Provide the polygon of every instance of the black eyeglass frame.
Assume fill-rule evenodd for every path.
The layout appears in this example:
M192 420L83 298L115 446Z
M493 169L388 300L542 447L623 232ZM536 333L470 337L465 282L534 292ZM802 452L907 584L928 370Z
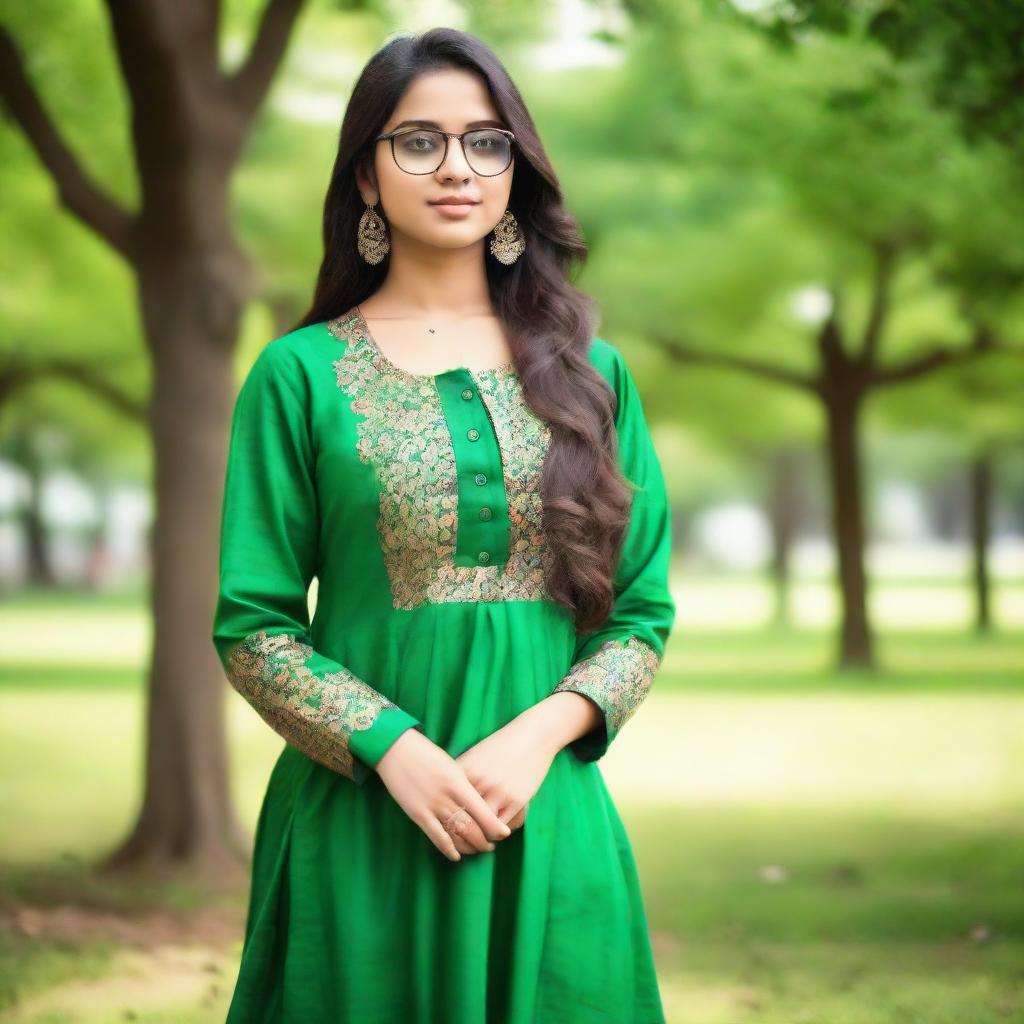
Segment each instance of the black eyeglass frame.
M510 130L492 127L477 128L461 133L450 133L425 126L410 126L389 133L378 135L374 141L390 140L392 156L397 166L405 173L419 175L435 173L444 162L447 156L449 140L458 139L463 148L463 155L475 174L486 177L496 176L505 173L512 164L517 143L514 134ZM402 167L395 152L394 138L415 131L441 134L445 139L445 149L438 163L432 170L420 172L411 172ZM501 171L490 174L483 174L476 170L466 153L463 140L465 135L488 131L500 133L508 137L510 144L509 162Z

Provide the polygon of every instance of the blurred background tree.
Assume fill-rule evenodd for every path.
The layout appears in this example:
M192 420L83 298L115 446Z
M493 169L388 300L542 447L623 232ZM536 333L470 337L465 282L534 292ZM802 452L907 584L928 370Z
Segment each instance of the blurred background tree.
M250 843L229 797L221 671L208 639L218 563L218 511L235 377L233 359L245 306L257 294L251 263L236 235L230 192L232 177L291 36L303 0L266 0L248 47L235 65L224 68L220 4L109 0L105 29L80 6L73 45L59 48L80 65L81 80L62 64L56 106L67 99L72 110L53 113L41 90L58 84L23 55L25 37L32 53L55 54L50 29L64 14L41 5L21 12L19 23L0 31L0 87L7 110L48 175L63 208L125 263L135 295L150 376L145 423L152 449L156 515L150 539L154 630L150 666L144 799L135 829L107 861L108 869L180 859L214 875L246 858ZM92 321L88 332L109 335L111 324L95 306L65 326L76 351L33 356L23 341L8 357L9 372L27 378L60 374L111 400L118 388L102 363L121 353L132 360L124 343L100 362L76 327L80 318ZM108 175L79 156L96 148L67 134L61 113L90 141L91 112L79 110L83 80L97 80L112 94L114 71L98 67L99 57L115 58L123 102L102 104L129 125L118 171ZM98 133L111 138L109 121Z
M671 362L734 369L811 399L820 409L842 609L837 665L869 669L874 663L863 553L867 537L861 443L868 400L877 392L1000 353L1010 354L999 373L1018 373L1024 349L1020 328L1020 286L1024 276L1024 190L1012 140L968 140L961 121L932 86L928 69L877 44L869 10L842 18L843 31L813 31L820 23L833 27L827 12L811 4L797 24L779 20L772 4L752 18L723 5L667 5L647 22L630 69L617 80L607 103L591 107L605 124L606 152L646 169L644 182L664 180L664 188L632 185L630 200L609 197L602 252L617 278L616 297L633 305L628 329L657 344ZM750 424L762 439L785 426L766 427L760 401ZM663 104L636 118L638 96L655 96ZM594 139L597 126L587 122L577 130ZM781 549L774 560L780 578L786 561ZM993 188L1003 197L998 205L985 200ZM776 513L776 538L787 536Z

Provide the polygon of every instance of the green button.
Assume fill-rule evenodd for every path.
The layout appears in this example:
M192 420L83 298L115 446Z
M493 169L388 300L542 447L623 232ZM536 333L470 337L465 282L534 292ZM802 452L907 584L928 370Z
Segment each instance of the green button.
M463 399L468 400L472 398L474 394L473 390L469 388L465 388L461 393Z
M470 428L467 432L467 437L473 441L477 440L480 436L480 432L475 428Z
M478 555L478 559L481 563L485 563L489 562L491 556L488 551L481 551Z
M477 473L474 478L477 485L483 485L487 482L487 478L485 474L481 473Z
M492 516L492 510L488 507L482 507L479 512L479 518L482 520L490 520Z

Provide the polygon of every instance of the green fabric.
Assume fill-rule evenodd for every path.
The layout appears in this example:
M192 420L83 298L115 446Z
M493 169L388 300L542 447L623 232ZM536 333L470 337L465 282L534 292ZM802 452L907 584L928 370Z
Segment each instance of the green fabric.
M245 942L227 1024L283 1022L385 1024L656 1024L664 1021L637 872L629 839L596 763L647 693L675 617L668 586L670 519L665 487L634 383L617 349L595 338L589 359L616 393L620 466L636 488L629 528L615 579L616 607L600 630L581 637L564 608L543 596L545 553L535 479L546 428L525 408L514 372L456 369L432 376L407 374L385 361L354 315L287 334L264 348L242 385L233 416L222 516L219 592L212 637L229 680L286 742L270 778L258 820ZM602 709L603 725L558 752L519 829L489 852L449 862L393 800L373 768L402 733L415 727L455 757L558 688L580 691ZM314 576L319 581L312 621L307 595Z

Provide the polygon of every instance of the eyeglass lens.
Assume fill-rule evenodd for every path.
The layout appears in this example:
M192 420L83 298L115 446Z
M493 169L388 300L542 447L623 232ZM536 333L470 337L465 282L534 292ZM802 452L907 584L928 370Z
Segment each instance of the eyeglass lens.
M393 138L394 154L399 167L409 173L429 173L439 168L445 149L445 136L439 132L426 129L416 129ZM511 143L507 136L497 131L485 129L465 133L463 137L463 145L466 158L475 173L486 176L501 173L509 166L511 159Z

